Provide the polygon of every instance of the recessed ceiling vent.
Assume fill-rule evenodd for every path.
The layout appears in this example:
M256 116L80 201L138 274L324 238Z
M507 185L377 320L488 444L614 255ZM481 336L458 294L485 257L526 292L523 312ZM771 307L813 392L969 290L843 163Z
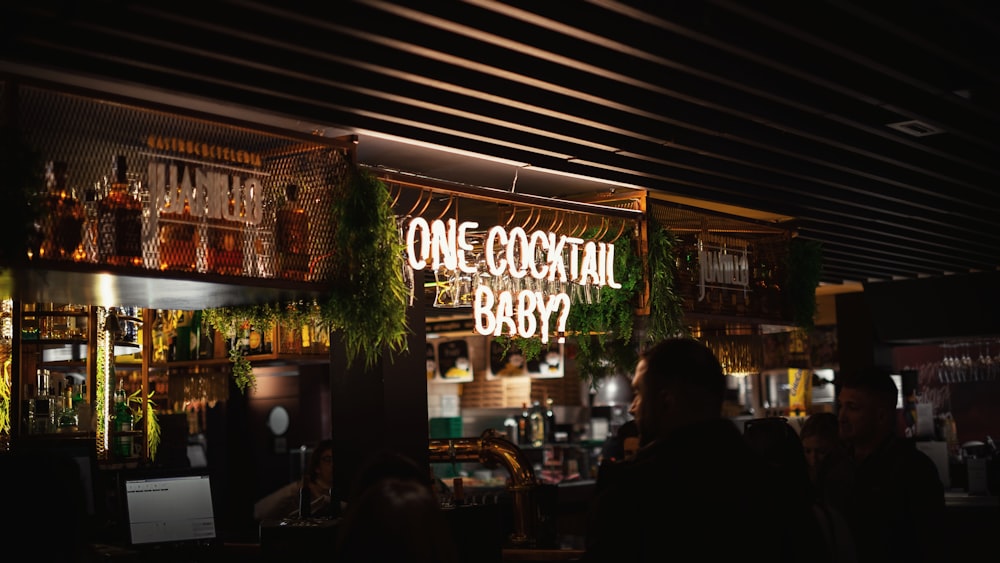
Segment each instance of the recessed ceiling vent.
M923 137L943 133L943 130L918 120L911 120L900 122L887 124L887 126L912 136L919 137Z

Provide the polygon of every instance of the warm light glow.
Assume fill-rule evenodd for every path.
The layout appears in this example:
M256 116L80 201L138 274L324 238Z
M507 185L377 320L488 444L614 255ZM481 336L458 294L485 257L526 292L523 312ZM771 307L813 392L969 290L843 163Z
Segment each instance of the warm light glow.
M109 381L111 363L114 359L114 344L113 337L110 332L103 329L108 310L103 307L98 307L96 315L97 327L97 373L95 379L95 398L97 446L97 454L103 458L111 452L111 440L109 424L111 417L111 396L113 392L113 383Z
M119 302L117 294L115 290L114 276L107 273L102 273L97 275L97 281L98 287L97 289L99 304L108 305Z
M551 317L558 311L554 329L560 343L565 341L566 324L571 304L568 294L562 291L548 295L538 290L539 282L560 283L570 282L585 286L621 288L614 278L614 244L590 241L542 230L527 232L520 225L509 229L499 225L489 228L483 241L482 264L469 264L465 258L475 249L468 235L480 225L474 222L458 222L454 219L429 221L418 216L409 220L405 235L408 265L416 271L431 266L437 277L447 278L451 273L457 280L462 274L473 274L476 286L462 290L462 296L452 297L454 302L469 302L468 295L472 293L471 303L474 309L475 330L478 334L498 336L506 334L528 338L538 334L543 344L548 342L552 325ZM512 291L493 285L485 285L485 279L497 281L506 278L511 282L528 278L535 280L518 291L516 284ZM476 275L483 265L491 276L484 279Z
M496 296L488 286L480 285L475 289L474 309L475 331L483 336L517 335L523 338L528 338L538 334L542 343L548 343L550 319L555 310L561 311L556 322L556 332L559 336L559 342L563 342L570 305L570 297L565 293L557 293L546 297L542 293L523 290L518 293L516 300L511 292L505 291Z

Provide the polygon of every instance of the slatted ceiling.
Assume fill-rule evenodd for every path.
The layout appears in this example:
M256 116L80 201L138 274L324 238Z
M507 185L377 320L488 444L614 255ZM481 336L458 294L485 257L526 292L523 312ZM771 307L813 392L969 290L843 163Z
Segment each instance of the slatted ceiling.
M798 236L824 244L823 282L874 281L997 269L1000 264L1000 136L1000 61L993 55L1000 40L1000 5L925 0L903 3L851 0L775 4L717 0L628 4L605 0L573 3L519 1L426 3L379 1L278 4L249 0L209 2L76 2L37 0L5 3L0 19L0 71L48 78L50 69L132 84L250 109L263 124L284 115L304 131L319 129L330 135L357 133L359 162L460 183L561 198L609 186L535 171L548 169L646 189L652 192L751 209L789 218L777 226L793 226ZM507 160L482 161L384 140L389 135ZM888 125L913 120L942 131L918 138Z

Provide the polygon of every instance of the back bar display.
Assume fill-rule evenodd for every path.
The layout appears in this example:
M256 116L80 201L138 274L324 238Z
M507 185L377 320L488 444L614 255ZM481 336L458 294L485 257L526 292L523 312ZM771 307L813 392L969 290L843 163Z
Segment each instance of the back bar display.
M331 247L333 229L328 212L330 200L348 173L352 148L348 142L318 138L313 142L195 118L27 86L17 88L18 124L27 144L39 157L42 197L39 244L29 252L33 261L114 267L118 271L170 271L197 278L202 275L242 278L285 279L297 282L325 282L331 278L333 266L326 250Z

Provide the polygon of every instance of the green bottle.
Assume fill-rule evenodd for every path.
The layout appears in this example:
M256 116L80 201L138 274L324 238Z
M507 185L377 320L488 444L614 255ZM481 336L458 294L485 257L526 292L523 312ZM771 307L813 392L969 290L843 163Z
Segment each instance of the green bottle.
M120 379L114 395L115 402L114 409L114 430L119 433L116 437L114 444L114 452L117 457L124 459L133 457L133 436L130 434L133 429L133 417L131 409L128 404L128 396L124 386L124 378Z

